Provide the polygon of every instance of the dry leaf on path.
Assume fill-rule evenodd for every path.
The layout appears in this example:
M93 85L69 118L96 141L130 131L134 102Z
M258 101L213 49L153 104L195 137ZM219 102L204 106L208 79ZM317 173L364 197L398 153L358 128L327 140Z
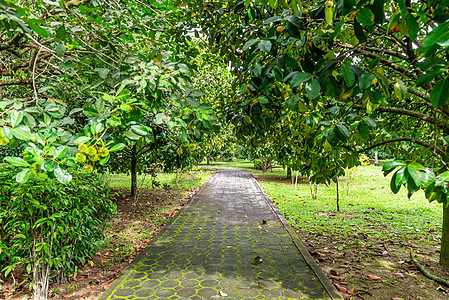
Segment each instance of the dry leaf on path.
M222 297L226 297L229 295L225 293L226 292L220 291L219 293Z
M337 284L334 284L339 291L343 292L347 292L348 290L345 288Z
M399 272L393 274L397 276L399 277L402 278L406 277L405 276L405 275Z

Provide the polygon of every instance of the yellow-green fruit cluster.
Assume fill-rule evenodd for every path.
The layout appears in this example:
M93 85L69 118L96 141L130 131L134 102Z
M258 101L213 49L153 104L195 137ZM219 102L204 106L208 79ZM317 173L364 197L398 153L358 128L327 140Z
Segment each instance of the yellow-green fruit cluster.
M92 173L93 172L93 168L92 165L88 164L89 165L84 165L84 170L89 173Z
M84 154L80 153L77 153L75 156L76 160L80 163L85 163L87 159L87 158Z
M107 157L109 154L109 149L105 147L100 147L97 152L97 148L94 145L88 146L85 144L81 144L78 146L78 150L82 153L78 153L74 156L78 162L82 164L86 163L84 166L85 171L90 173L93 172L93 165L97 162L103 157Z
M99 155L102 157L107 157L109 154L109 150L107 149L109 148L103 147L99 149Z
M1 146L5 146L8 145L9 141L9 139L5 137L1 137L0 140L0 144Z

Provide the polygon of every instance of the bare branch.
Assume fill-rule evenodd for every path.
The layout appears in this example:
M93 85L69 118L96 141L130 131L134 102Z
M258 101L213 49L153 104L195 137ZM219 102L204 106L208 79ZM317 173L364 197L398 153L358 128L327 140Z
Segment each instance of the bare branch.
M33 83L31 81L27 81L19 78L16 78L14 79L0 80L0 86L4 86L21 85L29 85Z

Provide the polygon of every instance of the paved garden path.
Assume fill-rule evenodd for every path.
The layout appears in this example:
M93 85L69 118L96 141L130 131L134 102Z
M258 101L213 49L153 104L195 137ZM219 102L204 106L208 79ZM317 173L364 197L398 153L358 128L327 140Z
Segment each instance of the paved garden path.
M294 233L280 216L257 182L248 171L240 169L231 169L218 171L211 178L165 229L154 242L147 247L99 299L114 299L132 300L139 299L340 299L338 293L322 271L315 263L307 251Z

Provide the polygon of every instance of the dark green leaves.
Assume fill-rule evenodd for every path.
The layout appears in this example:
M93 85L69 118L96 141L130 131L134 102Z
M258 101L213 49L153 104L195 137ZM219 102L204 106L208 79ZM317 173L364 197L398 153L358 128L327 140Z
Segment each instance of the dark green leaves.
M416 39L419 31L419 25L415 18L412 14L408 13L407 15L407 19L408 31L410 39L413 41Z
M272 45L271 41L267 40L263 40L259 43L258 47L260 50L266 53L270 53L272 46Z
M449 81L446 77L446 79L440 80L433 88L430 95L430 100L433 105L437 107L440 107L447 103L449 99Z
M298 111L299 107L299 102L300 100L298 95L294 94L290 96L287 102L287 107L291 110L295 112Z
M335 133L337 137L340 141L345 142L349 139L350 135L350 133L348 129L345 125L341 124L337 124L335 128Z
M445 69L437 69L435 70L434 70L425 74L421 75L416 82L417 87L418 86L422 86L432 81L434 78L443 73L447 70Z
M245 51L251 47L253 45L258 42L260 41L256 39L249 39L251 40L247 41L243 47L244 52Z
M318 80L314 78L310 81L306 83L305 88L307 94L309 98L310 99L312 100L318 97L320 92L321 88L320 84Z
M368 73L364 73L360 78L359 83L359 88L363 90L369 88L372 84L372 80L376 77L372 74Z
M449 22L446 22L441 24L430 33L424 38L423 43L421 50L422 53L427 56L427 55L431 55L434 50L435 50L435 46L448 46L449 44Z
M354 71L351 66L345 63L341 66L342 74L347 86L350 87L354 84L355 80L355 75Z
M307 73L298 73L292 78L291 85L292 88L299 86L299 85L308 81L311 79L311 74Z
M405 162L401 160L394 160L384 163L384 164L382 168L384 175L386 175L393 171L396 167L400 166L404 166L405 164Z
M374 15L369 9L365 8L361 8L356 14L356 18L358 22L362 25L373 25L374 23Z

